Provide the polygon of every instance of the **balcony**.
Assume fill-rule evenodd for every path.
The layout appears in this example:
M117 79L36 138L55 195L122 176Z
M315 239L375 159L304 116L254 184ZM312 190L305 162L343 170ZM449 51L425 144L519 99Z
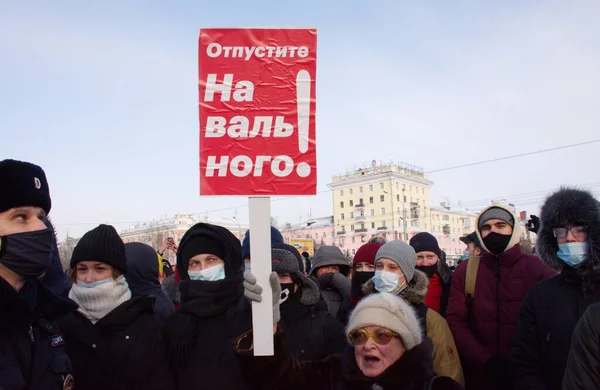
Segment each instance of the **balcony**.
M380 227L378 227L377 230L380 231L388 230L388 227L384 226Z
M356 208L365 208L365 204L363 203L358 203L360 204L356 204L355 207Z
M362 229L357 229L356 228L355 233L366 233L367 231L367 229L366 228L360 228Z
M346 231L339 231L335 233L337 234L336 235L340 236L341 235L346 235Z
M364 220L367 218L364 216L359 216L361 215L357 216L356 215L355 220L359 221Z
M447 225L444 225L442 231L443 229L443 234L445 235L449 235L451 232L451 228L449 224L445 224Z

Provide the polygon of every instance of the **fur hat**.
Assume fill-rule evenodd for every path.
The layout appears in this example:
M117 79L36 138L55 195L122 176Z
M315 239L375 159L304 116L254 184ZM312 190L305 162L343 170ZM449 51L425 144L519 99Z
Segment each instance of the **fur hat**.
M536 251L543 261L551 267L557 270L563 270L564 263L555 255L558 251L558 244L553 232L554 228L570 225L588 226L587 236L589 247L588 261L580 266L577 271L583 275L592 273L600 275L600 204L590 192L573 188L564 187L548 196L542 207L540 216L541 224L536 243Z
M45 173L42 168L31 163L7 159L0 162L0 195L0 213L13 208L30 206L39 207L49 214L51 207L51 201L48 184Z
M360 328L371 326L383 327L392 331L399 335L402 340L406 350L410 350L422 342L422 332L416 315L414 311L403 299L388 293L379 293L370 295L362 299L351 314L346 331L347 335Z
M271 249L272 265L272 271L278 273L290 273L295 283L300 286L302 294L300 301L302 304L308 306L316 304L319 300L320 294L318 285L312 280L304 275L300 270L299 263L302 259L300 254L296 248L287 244L277 244Z

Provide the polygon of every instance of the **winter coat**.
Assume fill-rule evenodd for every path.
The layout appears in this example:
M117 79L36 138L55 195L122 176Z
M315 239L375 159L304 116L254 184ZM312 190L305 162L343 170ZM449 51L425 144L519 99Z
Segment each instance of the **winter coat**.
M298 302L287 302L281 305L281 316L280 325L285 331L286 343L292 356L299 361L310 361L321 360L332 354L341 353L347 345L347 341L344 326L329 314L323 298L311 305L303 305Z
M77 306L70 301L55 294L48 290L43 283L38 280L28 281L18 294L4 279L0 278L0 389L7 390L57 390L73 381L73 370L65 349L65 344L63 336L55 321L57 316L75 311Z
M590 306L583 315L573 333L571 346L564 374L563 385L562 389L567 390L577 390L600 389L600 302Z
M465 294L465 286L467 266L470 260L463 261L456 269L453 276L451 292L446 319L453 334L463 365L466 381L466 388L495 388L495 383L489 382L484 372L484 364L493 357L508 361L510 345L515 336L516 327L522 303L528 291L536 284L557 274L535 256L522 253L518 243L520 239L520 224L515 224L512 237L505 251L498 256L490 254L478 233L483 251L476 276L475 295L472 305L470 319ZM475 225L479 224L478 219Z
M343 254L340 249L334 246L321 246L314 257L312 267L310 271L309 276L315 280L320 287L321 293L327 304L328 309L331 315L342 322L347 317L350 310L350 295L351 283L348 277L350 269L350 264ZM316 272L320 267L335 265L340 268L339 275L332 274L330 275L325 274L318 277Z
M120 389L124 390L133 389L174 389L174 380L169 367L166 348L160 327L153 315L154 297L138 297L131 299L120 305L95 324L91 322L80 313L74 313L59 319L59 324L64 333L68 354L73 364L77 389L89 390Z
M434 370L437 375L449 377L461 384L464 384L464 378L460 359L457 350L453 336L446 321L441 315L427 307L424 303L429 280L423 272L415 270L413 278L406 293L402 298L414 308L420 321L421 327L425 334L433 342L433 366ZM376 293L373 282L370 281L365 284L364 289L365 295Z
M446 377L434 378L431 359L432 350L428 340L405 352L402 357L377 378L368 378L363 375L357 365L352 347L348 347L343 354L331 356L324 361L301 363L286 353L282 335L279 331L275 337L275 356L256 358L252 356L252 349L248 345L252 342L241 338L236 345L236 352L240 359L248 383L252 383L253 388L264 390L303 390L307 389L316 390L366 390L370 389L395 390L424 390L431 383L431 389L438 390L463 389L461 385ZM247 337L252 338L250 333Z
M58 250L56 231L49 218L44 220L45 225L53 231L52 240L51 264L41 278L42 281L50 291L60 295L64 293L68 286L68 279L66 273L64 272Z
M162 289L159 280L159 274L161 263L158 262L158 256L152 247L141 243L126 243L125 247L127 259L127 271L125 275L133 296L150 296L155 298L153 311L156 318L161 326L165 324L170 315L174 313L175 308L173 303Z
M544 262L557 269L562 269L562 273L533 287L528 294L522 306L516 341L511 349L511 363L514 373L515 389L561 389L573 331L588 306L600 300L600 284L594 277L593 269L600 266L600 209L594 197L585 191L562 189L549 197L542 208L541 219L542 223L536 245L539 255ZM558 248L557 241L553 234L553 229L575 224L588 225L588 242L590 249L587 263L576 270L564 264L556 255Z
M446 261L446 254L442 250L442 257L438 263L438 268L437 275L439 276L442 287L442 291L440 301L440 310L439 314L445 317L447 312L447 307L450 295L451 288L452 282L452 275L453 273Z
M164 329L169 346L168 357L174 367L177 389L220 390L226 389L247 390L238 361L233 350L233 343L239 335L251 328L250 305L248 301L243 295L243 266L240 241L224 227L199 223L186 232L179 245L177 264L178 273L182 279L179 285L181 296L181 308L170 317ZM226 279L218 281L191 281L187 272L187 265L181 255L185 250L186 245L197 237L208 237L223 242Z

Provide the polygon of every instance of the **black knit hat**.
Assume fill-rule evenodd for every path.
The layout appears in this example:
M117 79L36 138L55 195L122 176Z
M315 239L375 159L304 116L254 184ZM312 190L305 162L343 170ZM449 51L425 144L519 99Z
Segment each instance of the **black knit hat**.
M199 254L209 254L217 256L223 260L225 259L226 252L222 240L207 236L197 236L181 249L181 256L184 263L189 264L190 259Z
M96 261L105 263L123 272L127 271L127 263L124 243L113 226L102 224L83 235L74 249L71 260L70 265L72 269L79 263L83 261Z
M429 233L425 232L421 232L412 237L409 242L417 254L420 252L424 252L426 251L435 253L439 257L441 258L441 250L437 240L434 236Z
M0 213L12 208L29 206L40 207L48 214L51 208L51 202L48 184L45 173L42 168L31 163L7 159L0 162Z

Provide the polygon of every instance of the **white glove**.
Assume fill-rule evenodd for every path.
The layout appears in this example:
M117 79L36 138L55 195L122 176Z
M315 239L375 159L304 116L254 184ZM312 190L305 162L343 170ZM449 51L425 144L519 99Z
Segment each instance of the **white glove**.
M250 301L261 302L262 300L262 292L263 290L261 286L257 284L256 277L249 271L244 272L244 294ZM273 302L273 323L276 324L280 321L280 314L279 301L281 297L281 287L278 274L273 271L269 277L269 282L272 290Z

